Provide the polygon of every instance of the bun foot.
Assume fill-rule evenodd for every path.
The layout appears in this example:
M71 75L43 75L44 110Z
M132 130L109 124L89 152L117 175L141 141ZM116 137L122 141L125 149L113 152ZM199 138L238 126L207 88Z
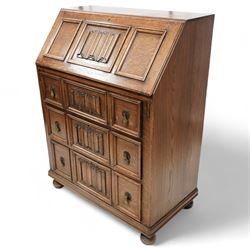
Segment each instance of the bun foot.
M185 209L189 209L193 207L193 201L192 201L183 208Z
M65 186L55 180L53 180L53 184L55 188L60 189L61 188Z
M149 237L144 235L145 234L141 234L140 237L140 238L143 244L144 243L146 245L153 245L155 243L156 239L156 235L155 234Z

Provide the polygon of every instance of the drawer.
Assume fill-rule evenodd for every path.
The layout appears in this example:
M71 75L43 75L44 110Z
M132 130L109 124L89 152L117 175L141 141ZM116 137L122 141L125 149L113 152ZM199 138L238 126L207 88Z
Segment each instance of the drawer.
M63 107L63 89L62 85L61 80L60 78L46 73L41 73L40 76L42 88L42 97L45 102L50 103L59 107Z
M66 84L67 91L67 106L70 111L82 116L96 121L105 124L107 124L107 111L106 104L107 106L106 96L106 92L101 90L86 86L82 84L70 81L64 81L68 84Z
M141 108L141 101L131 99L113 94L111 94L111 125L115 128L122 131L130 134L136 136L140 136Z
M64 112L58 110L54 108L47 106L45 106L45 116L47 127L47 131L50 138L58 141L62 143L67 144L67 135L66 122L66 118Z
M112 178L113 198L114 206L119 210L139 221L140 221L141 217L141 184L138 183L118 173L114 172L113 171Z
M51 157L52 167L51 165L52 170L58 174L59 175L69 180L71 180L71 173L70 156L69 149L66 147L53 141L51 141Z
M108 168L91 160L84 156L76 152L72 151L72 166L73 178L73 182L81 188L87 191L108 203L111 204L111 170Z
M70 144L72 148L87 156L107 165L109 164L109 133L108 129L106 129L83 120L75 117L71 115L68 115L69 124L70 138Z
M124 174L135 178L140 179L141 175L141 143L137 141L131 139L124 136L122 136L116 133L112 133L111 136L112 149L111 156L111 162L114 169L115 170Z

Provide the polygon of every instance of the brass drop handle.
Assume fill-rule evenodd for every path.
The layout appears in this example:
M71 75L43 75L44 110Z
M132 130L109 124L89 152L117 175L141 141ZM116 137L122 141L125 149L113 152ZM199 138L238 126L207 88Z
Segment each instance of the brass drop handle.
M61 161L62 166L65 166L65 161L64 157L61 156L60 159L60 163Z
M56 88L52 86L50 89L50 96L53 98L55 98L56 94L55 89Z
M125 151L123 153L123 160L128 166L130 163L130 161L131 157L129 152Z
M122 110L122 122L126 127L128 125L129 121L130 113L128 111L124 110L123 112Z
M129 205L129 203L132 199L132 195L128 192L125 192L124 195L124 203L125 205Z
M60 125L58 121L55 121L55 129L58 134L61 130Z

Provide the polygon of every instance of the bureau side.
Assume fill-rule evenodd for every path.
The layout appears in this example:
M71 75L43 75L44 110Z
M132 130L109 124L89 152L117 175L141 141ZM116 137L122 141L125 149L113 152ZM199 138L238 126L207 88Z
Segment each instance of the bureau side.
M197 186L198 170L202 137L204 115L206 94L212 35L214 15L187 21L179 38L170 60L166 66L165 70L153 96L149 126L147 131L151 150L151 154L144 156L145 161L144 170L144 192L149 193L145 196L144 205L145 209L144 222L147 226L152 228L152 232L157 229L170 219L174 214L184 206L187 201L188 196L192 199L197 193Z

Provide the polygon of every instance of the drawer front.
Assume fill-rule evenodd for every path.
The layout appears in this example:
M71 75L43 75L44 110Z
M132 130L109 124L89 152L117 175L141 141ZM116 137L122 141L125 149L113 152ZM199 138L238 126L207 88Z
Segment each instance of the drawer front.
M141 175L141 143L126 137L120 135L116 133L112 133L111 136L112 150L111 154L112 158L111 159L112 165L115 170L124 174L135 178L140 179Z
M69 121L70 133L70 143L72 148L104 164L109 165L109 134L108 130L99 126L90 123L86 121L82 120L68 114Z
M50 103L59 107L63 107L63 90L61 80L60 78L49 74L41 73L40 78L41 78L42 90L42 97L45 102Z
M140 125L141 111L141 102L136 100L127 98L120 96L112 94L111 95L111 125L115 128L122 131L130 134L136 136L140 136L140 129L141 123Z
M70 156L69 149L66 147L53 141L51 143L51 157L52 167L51 165L52 170L58 174L59 175L69 180L71 180L71 171Z
M66 122L66 118L64 112L58 110L48 106L45 106L45 117L47 126L47 130L48 134L52 140L53 139L59 141L59 142L67 144L67 135Z
M113 198L114 206L119 210L139 221L140 221L141 217L141 184L138 183L122 175L115 172L113 172L112 177Z
M72 162L73 178L73 182L83 189L89 192L108 203L111 204L111 173L110 169L87 158L76 152L72 152Z
M104 124L107 124L106 93L106 92L101 90L90 87L84 86L85 87L80 87L78 83L74 83L66 81L67 85L66 86L67 90L68 110L69 110L77 114L88 118Z

